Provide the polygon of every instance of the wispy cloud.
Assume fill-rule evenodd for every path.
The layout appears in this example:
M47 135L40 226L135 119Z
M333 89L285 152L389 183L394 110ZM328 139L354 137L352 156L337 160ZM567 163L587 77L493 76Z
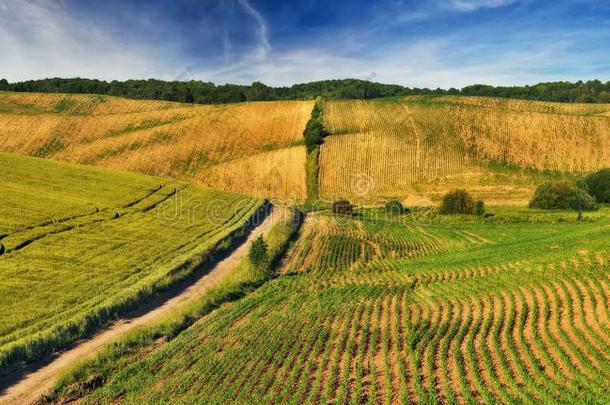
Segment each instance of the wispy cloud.
M483 8L492 8L503 7L512 4L516 2L516 0L440 0L439 5L442 7L464 12L469 12L477 10Z
M271 51L271 47L269 39L268 25L265 19L260 12L255 9L247 0L238 0L243 9L247 13L256 21L257 25L257 29L258 45L256 54L258 58L264 58Z
M610 50L607 39L610 35L610 6L589 0L554 1L548 0L380 0L373 6L366 0L346 0L345 4L312 1L295 9L292 3L275 0L274 7L261 7L263 0L182 0L171 3L161 0L148 0L151 6L145 10L132 0L111 0L93 5L76 0L0 0L0 76L11 81L47 77L92 77L104 79L157 78L171 80L175 78L244 83L260 80L272 85L286 85L304 81L352 77L423 87L457 87L472 83L517 84L551 80L577 80L610 74L606 56ZM143 12L133 17L134 9Z
M62 2L38 0L0 0L0 47L2 55L0 59L0 74L11 80L57 76L69 77L78 76L96 77L109 79L131 77L167 76L172 68L157 57L157 51L151 47L133 47L106 33L103 28L89 22L82 21L70 15Z

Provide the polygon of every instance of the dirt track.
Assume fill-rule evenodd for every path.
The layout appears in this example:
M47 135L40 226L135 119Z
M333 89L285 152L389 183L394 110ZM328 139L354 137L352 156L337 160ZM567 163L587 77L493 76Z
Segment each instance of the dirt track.
M152 322L162 317L172 310L200 296L217 284L247 255L251 242L260 235L267 235L272 226L286 214L285 210L276 206L273 211L263 222L250 233L246 241L194 283L176 295L151 303L131 314L114 322L107 328L97 333L89 339L82 340L57 356L49 363L24 375L21 379L1 393L0 404L29 404L34 402L50 389L61 372L67 367L76 361L96 353L104 346L136 327Z

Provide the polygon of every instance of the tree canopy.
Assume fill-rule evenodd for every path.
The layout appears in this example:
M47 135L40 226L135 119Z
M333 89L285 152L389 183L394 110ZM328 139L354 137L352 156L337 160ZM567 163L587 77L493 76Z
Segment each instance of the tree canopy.
M455 88L447 89L410 88L398 85L383 84L357 79L329 80L298 84L288 87L271 87L257 81L249 85L237 85L231 84L217 85L213 83L193 80L189 81L166 81L151 79L147 80L107 81L77 78L51 78L11 83L4 79L0 80L0 90L21 92L64 93L79 93L108 95L139 99L162 100L203 104L214 104L249 101L314 99L319 96L329 99L366 99L413 95L448 95L487 96L561 102L610 103L610 82L603 83L598 80L587 81L542 83L530 86L497 87L479 84L468 86L460 90Z

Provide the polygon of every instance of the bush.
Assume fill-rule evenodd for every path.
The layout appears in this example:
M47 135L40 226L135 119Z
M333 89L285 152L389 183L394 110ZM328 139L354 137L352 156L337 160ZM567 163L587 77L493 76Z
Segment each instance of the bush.
M480 200L477 200L475 204L475 215L480 216L484 216L485 214L485 206L484 201Z
M337 200L339 201L335 201L332 205L332 211L334 214L347 215L352 215L353 213L353 207L349 201L345 200Z
M254 240L250 247L249 254L249 259L254 267L260 270L265 269L268 263L269 259L268 247L266 242L262 236L260 236Z
M593 197L583 190L566 182L556 182L554 183L545 183L538 187L530 204L530 208L551 209L570 209L588 211L600 209Z
M440 214L462 214L473 215L475 212L475 202L471 195L467 191L463 190L456 190L446 194L443 198L440 210Z
M393 199L392 200L388 200L385 204L385 210L387 214L394 215L399 215L410 212L408 211L410 210L403 206L403 205L399 200Z
M311 152L323 143L323 139L330 134L328 133L323 123L322 99L317 99L310 118L303 133L307 152Z
M5 251L5 249L4 245L0 243L0 255L3 255Z
M591 195L596 199L598 203L610 203L610 169L603 169L586 177L585 182L587 186L587 192Z

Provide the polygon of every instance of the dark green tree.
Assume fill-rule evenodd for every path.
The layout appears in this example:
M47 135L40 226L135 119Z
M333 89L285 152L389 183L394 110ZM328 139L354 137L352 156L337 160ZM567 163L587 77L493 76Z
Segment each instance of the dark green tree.
M385 204L385 210L387 214L392 215L401 215L410 211L406 208L404 206L400 201L396 199L391 199L393 200L388 200Z
M441 204L440 211L441 214L462 214L471 215L475 214L476 204L472 196L466 190L456 190L448 193L444 196Z
M256 269L260 271L266 272L267 268L269 264L269 259L268 246L266 242L262 236L258 236L252 243L250 247L249 254L249 260Z
M544 183L538 187L529 205L532 208L546 209L550 210L555 209L569 209L586 211L597 210L599 206L593 197L583 190L567 182L566 181L551 183Z
M585 182L587 187L587 191L600 203L610 203L610 169L603 169L595 173L591 174L585 178Z
M273 98L272 91L269 87L264 84L257 81L252 83L252 85L244 91L245 95L247 101L259 101L272 100Z

